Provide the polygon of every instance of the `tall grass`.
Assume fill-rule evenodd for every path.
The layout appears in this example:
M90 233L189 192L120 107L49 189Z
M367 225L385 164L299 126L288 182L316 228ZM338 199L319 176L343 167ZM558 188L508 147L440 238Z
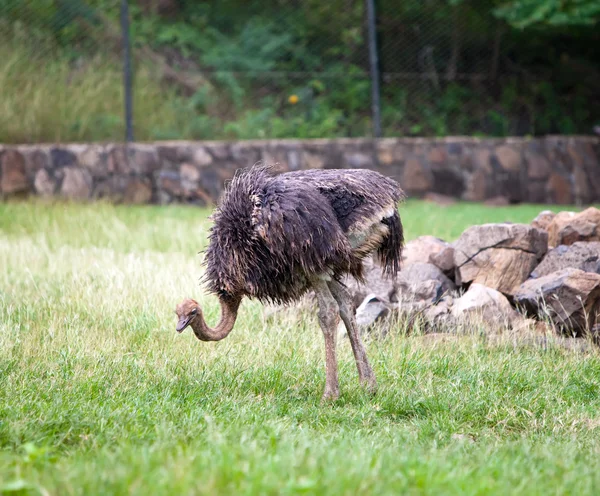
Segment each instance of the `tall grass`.
M18 143L122 140L124 135L122 70L118 58L107 55L71 60L48 40L44 40L42 52L39 45L19 39L0 37L0 143ZM134 117L136 124L136 140L151 140L167 136L175 130L189 136L189 126L194 113L172 89L161 87L151 66L141 65L136 70L134 93Z
M264 320L260 303L246 301L232 336L217 344L198 343L190 333L175 334L173 306L182 296L196 296L212 322L218 317L217 303L198 288L199 257L208 225L206 211L180 207L138 207L17 203L0 205L0 491L9 494L458 494L596 494L600 488L598 447L600 440L600 355L572 353L550 345L547 349L487 343L474 336L443 342L393 333L384 340L369 340L368 348L381 388L374 398L361 390L348 342L339 343L342 396L333 406L319 403L324 382L323 345L316 318ZM460 205L447 209L411 201L402 210L412 237L416 232L443 235L450 229L461 231L463 222L482 222L498 215L495 210ZM531 219L529 207L504 209L505 220Z

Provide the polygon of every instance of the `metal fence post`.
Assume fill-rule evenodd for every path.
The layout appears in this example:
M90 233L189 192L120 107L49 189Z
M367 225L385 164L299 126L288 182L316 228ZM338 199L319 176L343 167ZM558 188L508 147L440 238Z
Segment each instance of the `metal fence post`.
M381 119L380 96L380 79L378 57L376 34L376 19L375 0L366 0L368 28L368 38L371 85L371 100L373 127L373 133L376 138L381 137Z
M134 140L133 127L133 113L132 90L132 73L131 52L129 26L129 13L127 0L121 0L121 18L122 38L123 60L123 73L124 95L124 107L126 135L125 136L126 142L131 142Z

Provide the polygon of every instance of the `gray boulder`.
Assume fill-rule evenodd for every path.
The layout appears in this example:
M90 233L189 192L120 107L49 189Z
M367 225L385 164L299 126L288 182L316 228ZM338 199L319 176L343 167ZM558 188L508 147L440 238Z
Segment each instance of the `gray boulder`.
M455 270L454 255L454 247L451 245L447 245L440 251L434 254L431 254L429 258L429 262L436 266L445 273L448 277L453 278Z
M357 325L361 334L364 334L371 331L376 324L383 324L390 315L392 309L391 305L374 294L369 294L361 303L356 310L355 316ZM340 322L338 326L338 333L342 336L347 335L347 331L343 322ZM390 326L382 326L382 331L384 337Z
M477 318L486 323L495 324L511 323L518 318L518 314L513 308L507 298L501 293L493 289L477 283L473 283L465 293L461 297L454 300L451 312L453 317L457 319L468 317Z
M418 262L402 269L398 275L398 291L401 300L406 300L426 303L434 303L440 300L443 295L456 290L455 284L437 267L434 264Z
M474 282L497 290L507 295L512 295L529 276L547 251L548 243L548 233L544 231L525 224L503 224L487 224L473 226L465 230L454 246L454 260L456 267L456 273L455 280L458 285Z
M348 277L344 278L344 283L352 295L354 306L357 307L363 302L368 295L374 295L384 301L390 302L397 301L397 289L392 278L383 276L381 266L373 261L370 257L364 260L365 276L365 283L359 283L352 277Z
M556 214L550 210L546 210L539 213L536 217L531 223L532 227L536 227L536 228L545 230L547 231L549 226L556 216Z
M600 208L591 207L579 213L567 212L562 212L556 215L552 220L547 229L549 234L549 246L570 245L578 241L600 241Z
M589 331L595 330L600 323L600 275L572 268L566 268L536 279L531 279L523 283L514 296L515 302L523 307L530 313L536 315L541 319L549 318L554 325L565 332L577 335L582 335Z
M545 276L562 269L569 268L574 268L582 270L586 272L591 272L600 274L600 242L576 242L571 245L561 245L549 251L540 264L535 269L530 276L536 278Z
M415 263L430 263L430 257L437 254L449 246L449 243L433 236L421 236L406 243L403 252L402 268L405 268Z

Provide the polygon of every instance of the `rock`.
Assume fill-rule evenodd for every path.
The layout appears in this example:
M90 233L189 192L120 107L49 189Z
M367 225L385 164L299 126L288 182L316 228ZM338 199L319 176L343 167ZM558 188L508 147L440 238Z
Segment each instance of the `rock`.
M600 273L600 242L577 242L571 245L561 245L549 251L541 262L530 275L534 278L542 277L554 272L567 268L575 268L587 272Z
M394 140L384 139L377 140L376 145L377 157L378 163L384 165L388 165L392 164L395 160L394 153Z
M466 183L463 170L462 172L457 166L448 166L444 165L444 167L432 167L432 172L434 180L434 184L433 189L438 192L433 194L434 196L442 197L440 201L444 201L448 204L455 197L461 197L466 189Z
M552 173L547 183L547 201L553 204L573 204L573 199L572 182L570 178L562 174Z
M426 201L437 204L441 206L447 206L456 204L456 199L450 196L445 195L436 193L428 192L430 193L425 194L424 199Z
M12 194L24 192L28 191L28 182L26 172L25 160L22 154L15 150L8 149L0 155L0 194Z
M354 306L357 307L363 302L368 295L373 295L384 301L391 302L397 301L397 289L392 279L383 276L381 267L370 258L366 258L363 263L365 270L365 284L359 283L352 277L346 277L343 282L352 295Z
M569 223L577 214L577 212L567 211L561 211L554 215L546 227L545 230L549 232L549 247L554 247L556 246L552 240L553 236L550 235L550 230L551 228L556 231L557 226L563 226ZM554 236L556 238L556 232Z
M548 230L548 228L551 223L556 216L556 214L550 210L546 210L539 213L536 217L531 223L532 227L538 228L539 229Z
M126 149L127 158L125 161L127 168L127 172L142 175L149 175L158 169L160 165L159 156L154 146L143 144L137 144L133 146L129 145Z
M451 314L451 310L454 300L453 296L446 296L434 305L425 308L424 313L425 318L430 325L437 328L442 324L447 323Z
M373 331L376 325L381 332L378 337L385 337L389 331L391 326L391 322L389 318L394 310L393 305L377 296L369 293L357 308L355 315L356 322L359 329L360 334L363 335ZM347 336L347 330L344 323L340 320L337 330L338 336L342 338ZM313 311L316 307L316 302L313 306Z
M518 314L512 307L509 301L503 294L496 290L474 282L465 293L461 297L454 300L451 312L454 318L476 317L481 319L483 322L495 324L511 323L518 318Z
M213 157L218 160L229 160L231 157L231 153L229 145L224 143L217 143L213 142L211 143L205 143L204 149Z
M417 262L402 269L398 275L398 289L404 300L428 303L434 303L440 300L444 294L454 291L456 287L452 281L437 267L434 264Z
M250 142L242 142L231 145L230 150L231 155L234 160L239 164L245 164L242 166L246 167L256 163L260 161L261 155L261 150L255 146L251 146Z
M180 166L180 172L181 182L182 186L185 191L191 191L197 188L199 183L200 177L200 173L198 169L192 164L185 163Z
M551 170L551 166L548 160L543 156L539 154L535 153L531 153L527 155L528 173L528 177L531 179L541 180L546 179L549 175Z
M228 171L215 170L215 168L207 168L202 170L199 183L201 188L210 195L213 200L218 198L222 192L223 184L232 178L233 172L229 175Z
M415 263L430 263L430 257L439 253L451 245L446 242L433 236L421 236L406 243L402 253L402 268L406 267Z
M442 164L447 163L448 157L446 150L442 147L438 147L432 148L429 152L427 158L431 163Z
M80 200L89 198L91 191L92 182L91 177L88 171L83 169L71 167L67 167L63 169L64 175L60 191L62 195L68 198Z
M57 182L55 178L45 169L41 169L35 174L34 185L35 191L38 195L43 196L49 196L53 195L56 191L57 186Z
M496 157L503 169L511 171L515 171L519 170L521 162L521 158L519 152L507 145L503 145L498 147L495 152Z
M132 171L130 164L131 149L125 144L115 144L107 148L106 166L106 170L110 175L117 174L124 176L129 175Z
M129 179L123 194L123 202L131 204L145 204L150 202L152 198L152 189L149 179L133 177Z
M165 193L170 197L180 197L183 193L183 189L181 183L181 177L178 172L166 170L162 170L157 173L156 181L158 190L162 198L166 198Z
M565 331L579 335L584 334L600 323L600 275L571 268L566 268L536 279L531 279L523 283L514 296L515 303L524 307L529 313L536 315L541 319L550 318L554 325Z
M50 153L51 163L54 168L58 168L72 166L77 166L77 156L73 152L68 149L58 148L51 148Z
M430 168L415 158L411 158L406 161L403 172L401 183L406 192L413 194L423 193L432 189L433 183L433 175Z
M526 189L526 198L529 203L542 203L546 202L546 187L544 182L531 180L524 186Z
M454 247L451 245L447 245L440 251L436 253L430 254L429 258L429 262L436 266L445 273L444 274L450 277L454 277L455 266L454 261Z
M26 174L30 181L34 179L39 170L50 167L50 159L48 150L41 146L38 148L34 148L32 149L28 147L21 150L19 150L22 154L24 158Z
M301 170L301 151L293 149L287 152L287 161L288 167L290 171Z
M202 146L194 151L193 158L194 164L200 167L203 167L209 165L214 161L212 157Z
M477 148L472 151L471 163L474 168L482 171L490 173L492 172L491 161L491 154L490 150L483 148Z
M508 198L504 196L500 195L491 198L484 201L484 205L493 207L498 206L506 206L510 204L510 202Z
M574 203L580 205L594 202L594 196L597 194L588 177L586 172L583 167L577 167L573 173Z
M373 168L373 158L369 155L362 153L345 153L344 156L345 164L347 168Z
M459 285L472 282L479 283L499 291L507 295L512 295L528 277L547 251L547 244L548 235L545 231L537 229L525 224L487 224L473 226L465 230L455 245L454 260L456 267L455 281Z
M488 190L488 179L491 174L478 167L471 175L467 182L467 188L463 199L470 201L483 201L486 199Z
M324 158L314 153L306 152L303 155L303 157L305 166L309 169L322 169L325 163Z
M389 304L380 298L373 294L366 297L356 310L356 322L360 332L363 334L371 330L374 325L381 322L389 316L391 310ZM342 321L340 326L343 327L342 334L348 333ZM384 336L387 333L387 329L383 329Z
M549 239L550 246L566 245L570 245L578 241L600 241L600 209L591 207L579 213L565 212L558 213L548 227Z
M99 145L90 145L79 155L79 164L90 171L93 176L98 178L105 177L109 171L108 162L108 153L104 147Z

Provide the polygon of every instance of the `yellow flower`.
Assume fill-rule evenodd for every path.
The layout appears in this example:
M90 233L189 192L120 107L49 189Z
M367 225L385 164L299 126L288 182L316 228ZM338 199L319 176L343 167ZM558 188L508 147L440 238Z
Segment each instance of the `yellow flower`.
M288 102L293 105L294 105L299 102L299 98L297 95L293 94L288 97Z

